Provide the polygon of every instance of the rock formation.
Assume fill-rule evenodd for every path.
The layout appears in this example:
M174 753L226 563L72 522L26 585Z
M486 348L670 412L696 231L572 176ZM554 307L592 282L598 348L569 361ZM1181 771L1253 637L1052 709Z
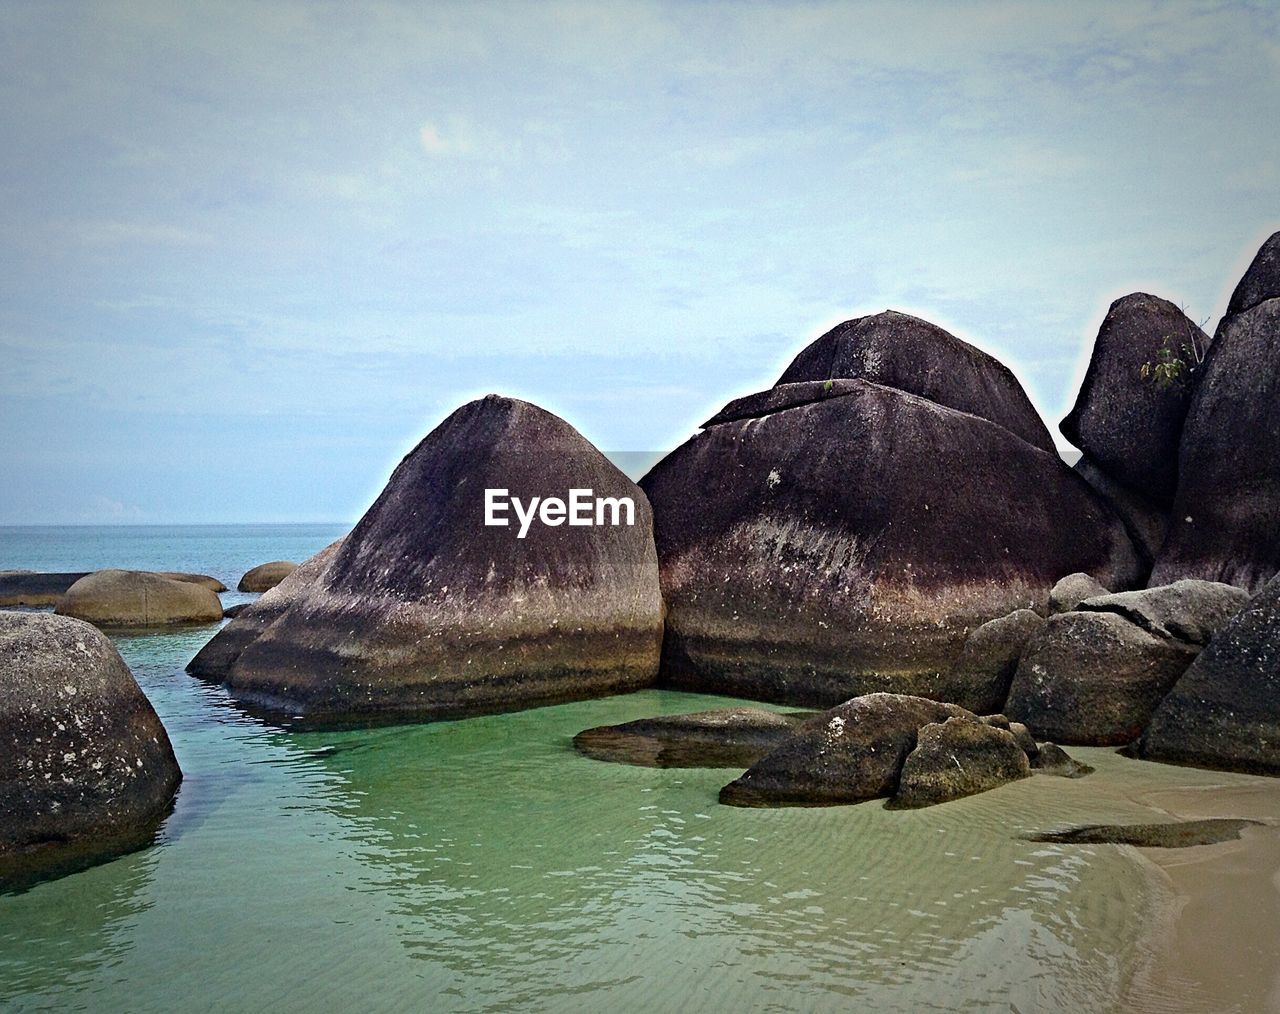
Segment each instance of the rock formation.
M165 730L112 643L92 626L74 619L47 614L0 612L0 883L56 867L108 857L147 841L167 811L182 776Z
M273 561L253 567L242 576L236 590L243 592L266 592L275 587L297 568L298 564L288 561Z
M491 396L459 408L401 462L382 494L319 572L294 587L278 616L261 629L269 597L231 622L219 654L193 661L193 668L215 673L234 655L223 678L236 698L252 706L320 721L434 719L516 709L637 689L655 681L661 640L662 610L648 501L636 487L565 421L525 402ZM613 498L613 524L571 525L545 508L520 538L518 526L487 525L485 489L503 489L527 506L534 497L568 498L571 489L588 489L595 497ZM238 628L257 635L240 645Z
M1029 758L1011 732L974 719L953 716L944 722L928 724L919 729L916 746L905 760L891 805L896 808L920 808L983 792L1031 775Z
M210 588L197 582L172 580L149 572L117 570L104 570L92 573L74 583L58 601L55 611L59 614L82 619L100 626L121 627L149 627L188 623L206 623L219 621L223 615L219 598Z
M984 623L970 633L947 679L947 684L955 690L954 702L980 714L995 712L1003 708L1013 677L1026 646L1045 623L1044 618L1030 609L1020 609L1010 614Z

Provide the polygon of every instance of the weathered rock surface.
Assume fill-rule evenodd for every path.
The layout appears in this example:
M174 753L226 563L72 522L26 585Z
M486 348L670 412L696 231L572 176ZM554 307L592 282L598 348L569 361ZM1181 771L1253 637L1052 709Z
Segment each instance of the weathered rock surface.
M111 642L96 629L80 621L50 614L0 613L0 884L69 862L104 858L147 841L167 811L182 776L163 726Z
M1123 523L1136 549L1149 571L1157 558L1165 540L1170 521L1167 507L1162 507L1141 494L1125 486L1105 473L1085 454L1073 467L1106 501Z
M1256 592L1280 570L1280 271L1275 260L1279 234L1268 240L1237 289L1231 305L1238 308L1224 317L1198 378L1184 427L1179 459L1179 480L1170 529L1151 576L1151 584L1167 584L1184 577L1226 582Z
M780 383L773 388L736 399L729 403L700 427L704 429L727 422L763 417L790 408L825 400L845 394L856 393L859 388L856 381L845 379L791 383Z
M193 660L192 670L216 671L234 655L223 678L234 696L250 706L322 722L451 718L586 698L653 685L657 673L663 614L648 502L638 488L566 422L523 401L491 396L459 408L407 455L376 502L314 577L296 586L280 614L245 645L237 628L254 632L277 606L268 595L229 624L218 653ZM632 499L634 523L575 526L534 522L520 539L519 526L486 526L485 488L504 489L527 505L535 497L568 497L571 489L592 489L594 496Z
M228 591L224 583L218 579L209 575L195 573L160 571L156 572L159 576L178 581L198 584L208 588L216 593Z
M259 637L300 595L303 589L327 568L344 541L340 538L302 564L280 583L253 602L241 604L233 616L230 610L224 610L224 615L237 621L222 628L187 665L187 672L200 678L220 682L226 678L232 665L246 646Z
M891 805L896 808L918 808L945 802L986 791L1030 775L1030 764L1027 756L1010 732L974 719L953 716L944 722L925 725L919 730L916 748L906 757Z
M1075 405L1060 426L1061 432L1105 473L1116 481L1158 503L1169 504L1177 484L1178 445L1193 389L1189 373L1170 384L1160 384L1142 375L1144 364L1156 362L1163 347L1178 355L1184 345L1203 354L1211 340L1170 301L1145 293L1133 293L1113 302L1099 330L1090 362Z
M1214 638L1161 702L1138 746L1139 755L1151 759L1226 770L1280 774L1280 577L1276 577L1250 601Z
M21 571L10 571L0 574L0 606L14 606L39 607L56 605L59 598L77 581L86 576L89 572L64 573Z
M143 627L215 622L222 618L222 607L217 595L207 587L197 583L171 580L153 573L121 570L105 570L92 573L74 583L58 601L54 612L88 621L100 626Z
M740 707L680 715L648 718L617 725L596 727L579 733L574 737L574 746L580 752L595 759L655 767L715 767L746 768L767 754L793 733L803 720L813 716L809 713L782 714L757 708Z
M950 680L951 667L971 628L1021 607L1045 606L1052 583L1064 573L1087 570L1113 587L1133 587L1142 569L1124 528L1096 494L1056 456L1033 447L999 425L887 387L854 380L846 393L769 414L710 426L669 455L640 482L652 504L667 616L662 679L674 686L805 706L829 706L872 691L898 691L984 707L989 689Z
M826 380L859 379L900 390L998 424L1034 446L1055 454L1051 436L1012 372L999 361L929 322L892 310L844 322L814 341L795 358L778 382L778 386Z
M243 592L265 592L275 587L297 568L298 564L288 561L273 561L253 567L242 576L238 584L237 590Z
M918 732L923 726L956 717L977 720L975 715L960 707L906 695L875 693L854 699L803 722L792 735L720 792L720 802L731 805L762 807L792 805L838 805L893 795L906 757L916 748Z
M1047 621L1033 610L1023 609L981 624L970 633L958 658L952 668L948 683L953 686L966 688L963 700L957 702L980 714L998 711L1003 707L1019 661L1027 644Z
M1095 770L1092 766L1076 760L1068 755L1066 751L1054 743L1046 742L1038 745L1035 755L1029 755L1033 771L1043 774L1071 778L1078 778L1086 776Z
M1049 611L1054 614L1074 611L1081 601L1109 593L1107 588L1089 575L1082 573L1073 573L1057 581L1049 593Z
M1169 585L1093 597L1082 601L1077 608L1081 611L1111 612L1121 616L1157 637L1174 638L1193 644L1203 646L1249 602L1249 595L1240 588L1222 583L1194 580L1181 580Z
M1198 647L1181 641L1156 637L1121 616L1110 612L1073 612L1053 616L1026 649L1013 681L1004 712L1012 719L1025 723L1037 739L1077 745L1120 745L1135 739L1146 725L1159 702L1196 657Z

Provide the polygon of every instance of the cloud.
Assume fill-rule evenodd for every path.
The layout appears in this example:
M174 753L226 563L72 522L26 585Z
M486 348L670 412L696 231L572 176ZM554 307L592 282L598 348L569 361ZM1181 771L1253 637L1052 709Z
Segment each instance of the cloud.
M445 134L436 123L429 122L420 127L419 136L422 149L429 155L446 157L469 156L475 153L475 146L472 139L456 124Z

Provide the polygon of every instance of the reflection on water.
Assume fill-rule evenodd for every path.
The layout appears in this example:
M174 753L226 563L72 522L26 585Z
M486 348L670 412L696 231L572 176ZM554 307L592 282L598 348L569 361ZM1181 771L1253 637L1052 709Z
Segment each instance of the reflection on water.
M0 900L0 996L19 1005L162 1011L191 1000L231 1007L621 1010L846 1008L873 1004L882 1009L1109 1009L1137 959L1133 941L1150 919L1153 900L1129 849L1030 843L1023 835L1071 823L1134 820L1147 813L1125 799L1126 783L1196 775L1080 750L1101 772L1079 782L1040 777L933 809L890 813L876 803L826 810L747 810L717 805L716 793L733 772L643 768L592 761L571 750L571 735L591 726L726 704L724 699L655 692L454 723L329 733L283 731L241 714L220 693L180 671L209 631L119 638L120 646L169 729L187 779L157 848Z

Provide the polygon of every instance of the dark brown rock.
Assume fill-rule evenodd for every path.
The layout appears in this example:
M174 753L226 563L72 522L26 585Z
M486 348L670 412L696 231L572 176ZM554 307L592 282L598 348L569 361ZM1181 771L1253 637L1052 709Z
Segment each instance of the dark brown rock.
M223 617L221 604L216 593L200 583L172 580L147 571L104 570L92 573L74 583L58 601L55 612L106 627L150 627L183 624L216 622Z
M1084 600L1077 608L1081 611L1111 612L1122 616L1157 637L1172 638L1203 646L1249 602L1249 595L1235 586L1198 580L1181 580L1172 584L1133 591L1101 595Z
M526 402L491 396L461 407L425 438L399 465L383 492L319 573L299 587L280 615L237 653L224 679L234 697L252 707L322 723L440 719L524 708L638 689L656 681L663 615L648 503L641 491L566 422ZM534 497L568 497L570 489L590 489L594 496L632 500L634 523L580 526L534 522L520 539L518 526L486 526L485 489L503 489L526 504ZM257 627L270 605L266 596L226 628ZM238 633L223 642L233 655Z
M1065 844L1117 844L1153 848L1179 848L1215 844L1239 839L1242 831L1251 826L1264 826L1258 821L1235 818L1211 818L1207 819L1153 824L1113 824L1087 825L1029 836L1030 841Z
M916 395L947 407L991 421L1040 449L1055 453L1052 438L1013 373L999 361L929 322L889 309L881 313L845 321L810 344L794 360L778 381L778 385L845 379L860 379Z
M574 746L580 752L595 759L654 767L746 768L767 754L792 734L803 720L812 717L810 713L782 714L757 708L740 707L681 715L647 718L622 724L588 729L574 736Z
M1265 241L1237 285L1229 301L1224 321L1234 315L1247 311L1269 299L1280 298L1280 232L1275 232Z
M288 561L273 561L253 567L242 576L238 584L237 590L243 592L266 592L275 587L297 568L298 564Z
M1010 684L1026 645L1045 622L1043 617L1029 609L1022 609L980 625L970 633L948 679L948 684L957 689L953 701L981 715L1003 708Z
M1167 507L1162 507L1143 495L1125 486L1108 475L1085 454L1073 467L1106 501L1123 523L1135 547L1149 572L1159 554L1167 534L1170 521Z
M990 790L1030 775L1030 764L1027 756L1010 732L973 719L953 716L944 722L925 725L918 732L917 745L905 760L891 805L895 808L921 808Z
M1074 612L1053 616L1027 647L1014 678L1005 710L1010 717L1027 725L1036 738L1077 745L1121 745L1138 737L1161 699L1196 656L1198 648L1185 642L1153 636L1117 614L1104 612Z
M1142 570L1123 527L1092 490L1055 455L1038 450L998 425L889 388L855 380L850 392L765 416L711 426L662 460L640 483L652 502L667 616L662 678L673 686L804 706L831 706L859 694L893 690L941 699L965 700L973 688L949 678L953 662L974 626L1022 607L1045 606L1052 583L1065 572L1090 571L1114 587L1130 587Z
M146 842L167 812L182 776L163 726L111 642L92 626L74 619L48 614L0 613L0 887L73 861L80 864L108 857Z
M1209 768L1280 775L1280 577L1276 577L1250 601L1214 638L1161 702L1138 746L1140 757Z
M1090 363L1074 408L1061 424L1061 432L1105 473L1122 485L1158 503L1169 504L1176 488L1179 441L1192 392L1192 369L1209 345L1209 338L1170 301L1144 293L1134 293L1113 302L1098 332ZM1162 348L1185 359L1189 367L1173 383L1158 383L1143 374L1143 365L1156 363Z
M859 697L805 721L790 737L720 792L720 802L730 805L760 807L795 805L806 806L840 805L894 794L903 763L916 745L918 730L927 724L942 722L951 717L977 718L962 707L899 694L876 693Z
M702 424L703 429L723 423L766 416L783 410L858 391L857 381L844 379L780 384L771 389L742 397L730 402L708 421Z
M1050 742L1038 744L1037 752L1029 755L1033 771L1043 774L1069 778L1080 778L1092 773L1095 769L1091 766L1078 761L1068 755L1064 749Z
M1090 575L1082 573L1072 573L1055 583L1049 594L1049 609L1052 614L1074 611L1082 600L1108 594L1108 590Z

